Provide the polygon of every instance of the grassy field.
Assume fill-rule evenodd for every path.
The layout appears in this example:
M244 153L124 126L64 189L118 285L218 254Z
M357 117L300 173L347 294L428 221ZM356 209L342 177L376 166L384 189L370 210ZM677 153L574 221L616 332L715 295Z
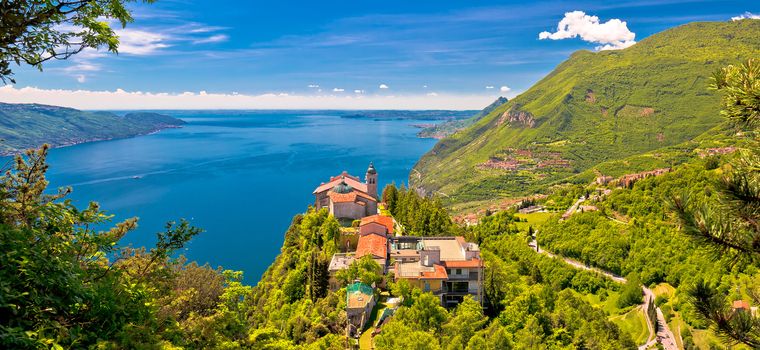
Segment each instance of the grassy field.
M518 229L523 230L527 230L529 226L533 226L535 230L535 228L549 219L553 215L558 214L551 212L536 212L538 213L524 214L516 214L515 216L522 219L526 219L528 222L520 222L516 223Z
M623 332L630 334L635 342L640 345L646 343L649 338L649 330L644 312L639 308L634 308L633 310L621 315L611 317L610 320L619 326Z

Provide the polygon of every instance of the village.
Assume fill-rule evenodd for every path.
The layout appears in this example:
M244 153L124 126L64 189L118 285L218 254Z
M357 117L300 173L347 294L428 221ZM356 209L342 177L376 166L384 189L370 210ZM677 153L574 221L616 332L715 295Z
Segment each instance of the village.
M392 317L403 301L400 297L391 297L389 284L404 280L411 286L437 297L441 306L450 309L456 307L468 295L483 306L483 279L485 267L478 244L469 242L463 236L425 236L407 235L402 224L396 221L379 198L377 170L371 162L363 181L345 171L321 184L313 191L316 209L326 208L342 225L341 248L331 258L328 269L330 290L337 291L346 287L346 300L345 309L348 323L345 336L358 340L359 348L372 348L372 338L382 332L382 328ZM600 210L592 203L602 201L616 188L631 188L635 182L651 177L657 177L670 173L672 168L661 168L622 176L618 178L598 174L592 184L597 189L581 196L561 214L560 221L568 220L573 214ZM647 342L638 349L645 349L660 343L665 349L677 349L676 339L659 307L654 305L654 291L642 284L643 303L639 308L651 311L645 316L650 335ZM340 278L340 274L362 259L370 259L380 266L385 279L369 284L358 280L348 281ZM536 237L538 232L532 231L533 235L528 245L537 253L561 260L577 269L592 271L621 284L626 283L626 278L572 259L539 248ZM509 209L521 214L547 213L548 209L538 203L547 195L537 195L510 204ZM733 312L757 313L757 309L744 300L734 300L731 306ZM467 225L478 225L479 216L473 214L458 222ZM614 212L608 219L626 225L627 219Z
M383 269L382 273L392 276L393 281L406 280L410 285L437 296L444 307L455 307L467 294L482 304L482 286L483 266L478 245L467 241L462 236L449 236L421 237L405 235L404 227L400 224L386 211L378 196L378 172L371 162L365 174L365 181L344 171L318 186L314 191L316 209L325 208L343 224L341 252L334 254L328 268L330 289L334 291L342 287L337 275L359 259L370 257ZM387 298L386 281L373 286L354 280L347 287L346 310L349 323L346 335L357 337L366 326L376 327L368 336L379 334L382 325L398 306L400 301L394 298ZM385 308L382 313L374 312L375 318L371 319L380 297L384 299Z

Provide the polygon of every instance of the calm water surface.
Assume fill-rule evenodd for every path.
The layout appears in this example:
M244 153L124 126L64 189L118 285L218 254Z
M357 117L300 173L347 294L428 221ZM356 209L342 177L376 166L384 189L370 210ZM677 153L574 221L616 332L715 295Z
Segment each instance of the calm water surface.
M164 112L189 122L184 128L167 130L156 134L127 139L84 144L52 150L49 158L51 186L73 186L72 198L80 208L93 199L118 220L139 216L139 228L125 237L123 245L148 246L155 242L155 233L161 230L166 221L186 218L207 231L194 239L183 253L191 259L228 269L244 270L247 283L255 284L279 252L285 232L293 215L304 211L313 200L312 191L320 183L344 170L363 177L369 161L374 161L379 174L380 188L391 181L406 182L411 168L418 158L433 146L436 140L415 138L416 129L409 124L430 122L407 120L382 121L341 118L335 115L315 113L244 111L180 111Z

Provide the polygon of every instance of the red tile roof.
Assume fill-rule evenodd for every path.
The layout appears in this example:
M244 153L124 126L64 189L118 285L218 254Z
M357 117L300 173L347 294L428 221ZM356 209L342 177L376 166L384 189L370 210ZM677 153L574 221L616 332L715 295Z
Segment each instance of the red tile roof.
M366 255L370 255L377 258L387 258L387 238L377 235L372 235L367 235L359 237L355 255L357 259L362 257Z
M481 261L477 258L472 258L474 259L463 261L443 261L444 265L448 268L476 268L481 266Z
M733 309L740 309L749 310L750 308L750 306L748 302L743 300L737 300L733 302Z
M421 279L448 279L448 275L445 268L441 265L435 264L433 266L435 270L432 272L422 272L422 276L418 277Z
M344 178L342 174L337 176L331 177L330 181L322 184L315 189L313 193L314 194L320 193L331 189L337 185L344 181L350 186L355 189L366 194L367 190L367 185L358 180L358 178L350 175L345 175Z
M332 202L336 203L351 202L355 202L357 197L356 192L353 191L345 194L334 192L330 191L332 192L329 192L328 196Z
M370 223L377 223L386 227L388 231L388 234L392 234L394 226L393 219L394 218L378 214L362 218L361 220L360 227Z
M357 202L360 204L364 205L364 203L360 201L357 201L357 197L362 197L370 201L375 201L377 200L367 194L354 190L345 194L332 191L328 192L328 196L332 202L337 203L353 202Z

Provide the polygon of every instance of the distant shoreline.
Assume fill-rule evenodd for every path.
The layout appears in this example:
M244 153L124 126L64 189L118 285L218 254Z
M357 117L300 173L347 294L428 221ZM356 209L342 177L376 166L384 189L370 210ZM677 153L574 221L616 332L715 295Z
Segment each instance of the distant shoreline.
M167 129L175 129L182 128L182 125L166 125L150 131L149 132L139 133L122 137L102 138L93 138L60 143L56 143L46 142L51 148L55 149L69 147L87 143L116 140L133 138L135 137L146 136L160 132ZM11 151L4 150L0 152L0 157L10 157L21 154L26 150L31 149L35 149L41 147L44 143L20 149L15 149Z

